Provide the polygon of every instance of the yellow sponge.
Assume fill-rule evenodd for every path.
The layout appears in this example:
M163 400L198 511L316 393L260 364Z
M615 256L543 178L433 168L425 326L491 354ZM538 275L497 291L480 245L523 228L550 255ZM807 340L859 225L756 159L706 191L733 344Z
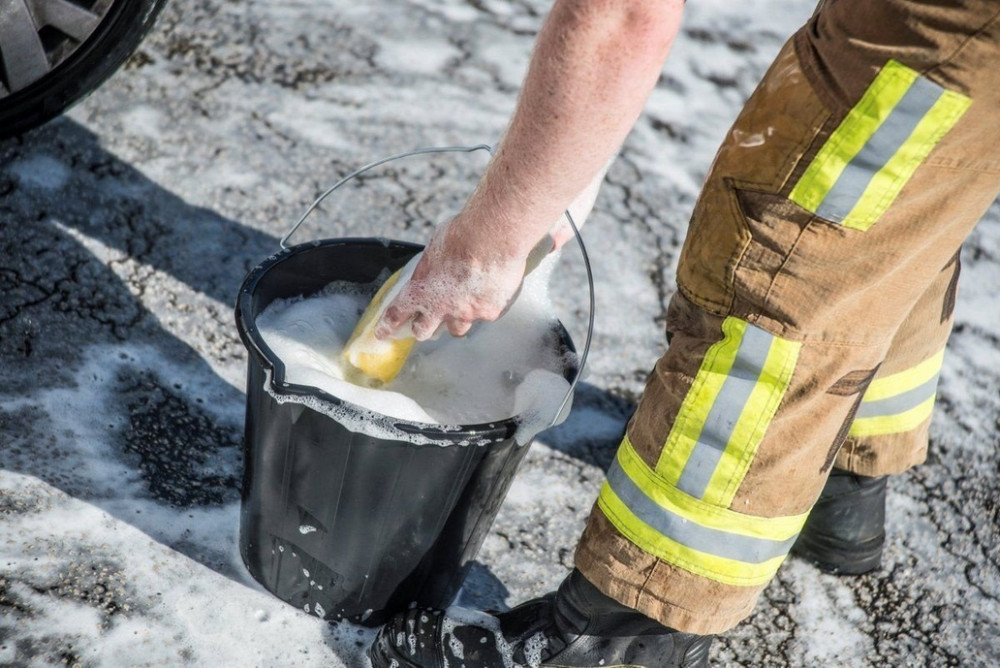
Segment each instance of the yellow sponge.
M375 327L395 293L393 289L404 272L408 275L412 270L412 262L406 266L392 274L380 288L362 315L353 332L344 347L342 355L349 364L367 377L386 383L392 380L397 376L407 359L416 340L411 337L380 340L375 337Z
M344 347L342 354L344 358L352 367L365 376L386 383L394 379L403 367L416 341L414 337L392 338L383 341L376 338L374 330L383 312L411 275L423 252L415 255L404 267L392 274L380 288L364 312ZM531 273L553 248L553 239L547 235L533 248L526 261L525 274Z

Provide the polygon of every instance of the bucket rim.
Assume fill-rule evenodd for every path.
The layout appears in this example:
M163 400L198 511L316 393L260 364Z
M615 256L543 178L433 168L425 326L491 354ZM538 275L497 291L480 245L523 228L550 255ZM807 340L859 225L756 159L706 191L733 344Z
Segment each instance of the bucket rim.
M466 425L448 425L408 420L379 413L333 395L315 386L292 383L285 379L285 365L264 341L256 325L256 319L252 314L252 299L261 280L268 272L297 253L320 247L357 246L392 248L412 250L414 255L425 247L421 244L382 237L342 237L312 240L283 248L259 262L244 278L237 297L235 311L237 330L244 345L268 373L272 389L280 394L319 399L334 406L341 406L357 412L379 415L401 432L436 440L456 441L474 438L501 441L513 437L521 421L521 415L503 419ZM568 332L557 317L555 331L566 352L576 354L576 349ZM579 364L575 362L565 366L563 377L571 383L579 371Z

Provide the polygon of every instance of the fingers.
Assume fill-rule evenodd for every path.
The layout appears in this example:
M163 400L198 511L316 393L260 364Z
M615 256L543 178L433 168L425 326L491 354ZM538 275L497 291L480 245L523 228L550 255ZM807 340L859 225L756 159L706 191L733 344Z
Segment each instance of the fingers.
M413 318L410 326L413 337L420 341L424 341L434 337L443 323L451 335L455 337L465 336L470 330L475 321L461 318L448 318L443 320L419 312ZM376 338L383 340L391 337L393 333L405 324L407 319L403 315L401 310L390 307L383 315L376 327L375 332Z
M516 292L525 271L525 266L514 261L499 265L470 270L467 264L446 263L436 268L432 265L427 276L419 275L429 255L424 255L411 276L391 299L375 326L375 336L380 339L411 336L420 341L425 341L446 330L454 337L466 336L475 321L493 321L503 313L507 304ZM551 239L546 236L542 250L546 252L551 248Z
M424 313L419 313L413 317L411 324L411 329L414 336L418 341L425 341L433 337L442 321L440 317L431 316Z
M389 339L395 331L406 322L410 315L395 305L396 304L392 304L384 311L375 327L375 337L380 340Z
M425 341L433 337L444 321L443 314L434 311L424 310L418 306L419 301L414 299L407 291L411 286L406 286L403 293L397 296L385 310L375 328L375 335L377 339L383 340L391 337L409 321L410 334L419 341ZM453 334L457 331L467 332L472 322L463 327L456 330L452 322L452 318L448 318L447 327Z
M473 322L466 320L450 320L447 324L448 329L450 334L455 337L461 337L466 335L471 329Z
M421 312L414 312L402 309L394 304L385 310L375 329L375 337L380 340L384 340L390 338L409 321L410 325L410 334L419 341L425 341L432 338L442 321L440 317L433 317Z

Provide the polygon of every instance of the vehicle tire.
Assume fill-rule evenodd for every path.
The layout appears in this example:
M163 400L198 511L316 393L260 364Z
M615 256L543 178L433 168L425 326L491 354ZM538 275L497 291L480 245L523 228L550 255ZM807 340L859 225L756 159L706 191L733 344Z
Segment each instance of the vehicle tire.
M0 140L20 134L55 117L98 87L126 61L149 31L166 0L14 0L0 0Z

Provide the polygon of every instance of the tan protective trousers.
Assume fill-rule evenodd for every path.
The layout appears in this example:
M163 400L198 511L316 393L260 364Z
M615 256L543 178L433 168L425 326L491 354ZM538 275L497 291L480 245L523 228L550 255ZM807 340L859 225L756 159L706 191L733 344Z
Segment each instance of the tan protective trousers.
M578 568L605 593L678 630L700 634L723 632L745 618L786 556L834 465L865 475L895 474L924 460L938 373L951 326L961 243L1000 191L1000 7L996 0L828 0L784 47L722 144L695 209L678 270L678 290L667 311L669 348L654 368L575 554Z

